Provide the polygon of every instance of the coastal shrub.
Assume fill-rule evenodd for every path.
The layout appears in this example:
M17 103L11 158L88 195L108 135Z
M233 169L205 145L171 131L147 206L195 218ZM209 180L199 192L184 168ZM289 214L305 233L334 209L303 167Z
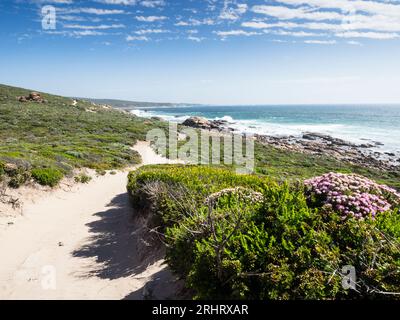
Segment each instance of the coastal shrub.
M189 243L194 235L196 239L192 249L194 260L185 273L188 285L196 291L196 297L200 299L343 299L366 298L395 298L399 296L390 294L400 292L400 221L398 212L380 215L378 219L360 220L352 217L344 221L335 211L329 213L309 208L301 190L296 191L286 185L267 189L264 193L265 199L262 207L249 206L246 211L242 210L243 215L241 224L223 219L214 221L215 226L208 229L215 231L202 232L202 236L192 233L200 230L184 231L202 223L177 226L167 236L170 246L167 253L175 259L180 256L179 251L183 246L175 247L176 238L181 243ZM356 291L346 290L342 287L342 268L349 265L355 267L357 279ZM233 206L228 208L222 208L226 216L234 217L238 207ZM190 248L185 247L185 257L190 257ZM388 232L388 228L395 228L397 232ZM219 216L218 209L214 214ZM186 238L182 238L182 232Z
M31 171L32 176L36 182L42 185L47 186L53 187L57 185L61 180L63 177L63 173L58 170L59 169L49 168L36 168Z
M157 217L155 227L164 232L164 241L167 245L166 259L171 269L185 279L186 285L194 291L194 297L200 299L318 299L399 298L394 293L400 292L400 217L398 205L394 202L389 210L376 215L374 219L361 219L351 215L343 219L342 212L326 205L323 201L310 203L308 188L301 183L277 183L269 179L246 175L238 175L226 169L197 166L149 166L129 175L128 189L133 198L148 204L147 211ZM342 270L343 266L354 266L356 273L356 290L344 289L342 285L343 277Z
M81 174L79 175L74 177L75 182L77 183L81 183L85 184L90 182L92 179L93 178L85 174Z
M264 183L267 183L268 179L250 175L237 175L229 169L225 168L201 166L197 165L163 165L159 166L146 166L132 172L128 176L128 183L127 188L131 197L133 205L139 210L150 209L157 213L157 217L162 223L163 227L172 225L202 205L209 194L226 188L251 186L255 190L261 190Z
M324 175L307 180L305 182L308 197L311 202L317 205L323 205L334 208L334 210L340 213L344 216L353 216L357 218L364 218L370 216L375 217L377 214L388 211L394 205L400 204L400 193L393 189L385 185L381 185L367 178L354 174L329 173Z
M5 173L7 174L8 178L8 186L11 188L17 189L18 188L22 185L26 183L31 177L31 172L30 174L29 169L22 166L12 165L10 165L5 167Z
M0 177L4 175L5 173L5 163L1 161L0 162Z
M101 170L97 169L96 172L97 175L102 176L106 175L107 171L105 170Z

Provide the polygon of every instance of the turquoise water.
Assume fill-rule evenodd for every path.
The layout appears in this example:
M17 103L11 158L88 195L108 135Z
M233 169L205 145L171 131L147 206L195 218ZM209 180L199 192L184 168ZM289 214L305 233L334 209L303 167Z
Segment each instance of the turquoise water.
M381 149L385 151L400 152L400 105L300 105L248 106L183 106L146 108L131 111L139 116L158 116L170 121L182 122L190 116L200 116L210 119L226 119L232 127L241 132L264 134L278 136L286 135L301 136L302 132L312 132L325 133L335 137L358 143L364 143L368 141L377 141L385 144Z

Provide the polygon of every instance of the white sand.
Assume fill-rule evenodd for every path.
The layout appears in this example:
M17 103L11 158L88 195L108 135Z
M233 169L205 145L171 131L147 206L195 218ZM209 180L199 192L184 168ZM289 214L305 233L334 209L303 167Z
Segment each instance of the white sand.
M143 231L141 224L133 217L126 190L127 175L128 171L94 178L89 184L75 185L68 190L58 189L47 193L36 201L26 203L23 208L23 215L17 218L3 217L0 221L0 299L141 299L152 291L154 296L161 299L171 297L179 285L169 271L157 250L150 247L146 250L140 235ZM144 165L170 162L154 153L147 142L140 142L134 147L142 156Z

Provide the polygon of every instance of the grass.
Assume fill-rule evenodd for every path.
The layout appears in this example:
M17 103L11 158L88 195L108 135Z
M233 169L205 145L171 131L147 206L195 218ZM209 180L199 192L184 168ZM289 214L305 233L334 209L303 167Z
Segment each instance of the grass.
M73 99L46 94L41 94L48 102L43 104L31 102L23 103L17 101L16 97L30 94L29 90L0 85L0 162L5 163L10 163L25 169L29 172L36 168L52 168L59 171L64 175L70 174L74 168L88 167L98 170L107 170L116 169L140 163L140 156L131 148L138 139L144 139L147 131L156 126L164 126L160 122L142 119L115 109L108 109L98 106L86 101L79 100L76 106L72 106Z

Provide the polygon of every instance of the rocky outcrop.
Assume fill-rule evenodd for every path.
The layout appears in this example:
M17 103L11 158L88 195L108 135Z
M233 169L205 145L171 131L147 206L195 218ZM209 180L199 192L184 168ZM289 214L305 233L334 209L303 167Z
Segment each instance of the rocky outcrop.
M383 144L376 141L369 141L361 144L357 144L337 138L331 136L326 134L310 132L304 132L301 137L289 136L281 136L255 135L256 139L261 143L271 145L282 150L328 157L355 165L371 168L396 172L400 169L400 160L397 153L387 152L380 152L375 149ZM183 122L183 125L199 129L223 131L223 132L236 131L229 127L230 123L224 120L210 120L200 117L191 117Z
M303 134L301 138L292 136L284 137L276 137L264 135L256 135L257 140L261 143L271 145L280 149L302 153L331 157L334 159L365 167L384 170L390 170L397 171L399 168L394 153L383 153L376 151L373 147L377 147L377 143L368 143L359 145L323 134L317 133L310 133L308 132Z
M208 120L202 117L190 117L183 122L182 125L186 126L200 129L213 130L223 131L225 130L232 131L234 130L228 127L228 122L224 120Z
M194 128L209 129L211 128L211 123L207 119L200 117L191 117L187 119L182 123L182 124L186 126L192 127Z
M309 132L305 132L307 133L303 133L303 139L308 140L314 140L312 141L319 140L325 140L327 143L342 146L350 146L352 147L356 145L354 144L349 142L341 139L335 138L325 134L315 133Z
M17 100L20 102L30 102L45 103L47 102L42 96L40 93L36 92L32 92L27 96L23 96L17 97Z

